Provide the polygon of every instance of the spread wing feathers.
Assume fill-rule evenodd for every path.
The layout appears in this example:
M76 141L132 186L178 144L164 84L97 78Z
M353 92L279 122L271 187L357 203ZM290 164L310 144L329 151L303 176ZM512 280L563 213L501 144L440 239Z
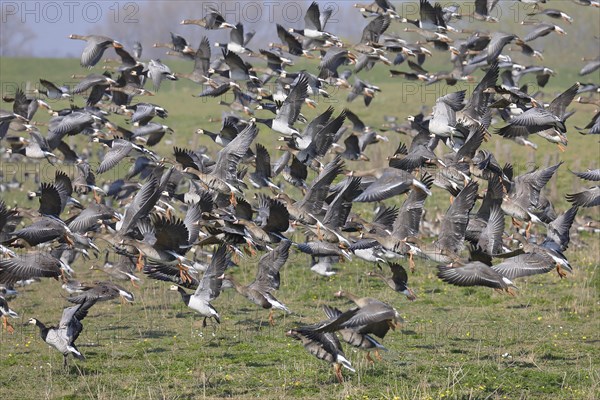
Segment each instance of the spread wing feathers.
M207 197L210 197L207 192L203 192L201 196L201 200L197 203L189 204L186 214L184 218L183 223L187 229L188 233L187 244L194 244L198 239L200 231L200 225L197 223L202 219L203 205L202 199L209 200L212 206L212 198L207 199Z
M304 20L305 22L305 29L310 29L318 31L321 31L320 11L317 3L313 1L307 10Z
M360 192L361 177L351 177L346 183L344 187L336 196L330 204L323 221L324 224L333 229L344 226L352 207L353 201Z
M4 201L0 199L0 232L1 232L10 220L16 215L17 215L17 211L8 209Z
M551 258L539 253L527 253L512 257L499 264L495 265L491 267L493 270L509 279L513 279L523 277L545 273L549 272L555 268L555 264Z
M298 118L302 106L308 95L308 78L305 74L301 74L292 90L290 92L284 101L279 111L277 118L291 126L295 123Z
M221 245L213 254L210 265L205 272L193 296L199 297L209 302L215 299L219 296L223 280L223 275L228 264L230 255L228 253L225 245Z
M92 306L96 304L96 300L90 299L92 300L88 300L83 303L78 305L80 307L78 307L73 315L73 317L77 319L78 321L82 321L87 315L89 310ZM74 341L76 338L75 336Z
M476 118L483 116L487 108L489 95L484 94L485 89L495 86L499 75L499 69L498 62L494 61L482 79L475 88L468 102L464 109L464 113L471 117Z
M519 115L515 116L510 120L510 124L513 125L530 127L549 126L554 125L557 121L557 117L549 111L541 108L532 108Z
M418 187L414 187L410 192L407 198L403 204L393 226L393 235L398 238L403 239L407 237L412 237L418 235L421 218L422 216L424 203L428 196L427 193ZM434 180L433 176L428 174L424 174L421 179L427 188L431 188Z
M362 194L356 197L355 202L370 202L379 201L407 192L413 184L414 178L411 173L403 170L393 168L389 168L384 171L381 177L372 183L364 190Z
M115 139L110 150L106 153L102 161L98 167L96 173L101 174L107 171L115 166L130 153L133 148L133 144L127 140L119 139Z
M178 253L182 251L182 247L188 245L189 233L184 222L179 219L174 218L168 219L160 216L156 216L153 222L155 230L156 242L154 245L155 248L165 250L171 250Z
M558 117L559 119L564 120L566 113L566 109L571 103L577 94L577 93L581 85L577 82L569 88L555 98L550 104L548 108L549 112Z
M286 206L282 202L273 199L269 199L268 210L268 214L265 225L261 227L267 232L285 232L289 227L289 212Z
M465 157L469 158L473 158L476 152L482 144L485 139L486 135L486 130L483 125L479 125L473 132L459 149L456 156L457 160L460 160Z
M391 21L390 15L385 14L377 17L372 20L363 30L361 39L361 43L377 43L381 35L389 28Z
M559 216L547 226L547 235L548 239L553 241L561 246L561 251L565 251L567 248L570 241L570 237L569 232L579 208L577 206L573 206Z
M124 233L128 232L130 228L134 226L139 218L148 214L152 209L160 197L159 186L159 182L156 176L152 176L148 180L141 188L135 196L132 202L127 207L121 224L118 230Z
M62 212L63 208L61 199L61 195L58 188L55 184L51 183L42 183L40 186L41 191L39 213L45 215L49 215L58 216Z
M297 56L301 56L303 53L303 47L301 43L295 37L282 26L280 24L276 24L277 32L278 36L280 40L283 44L287 45L287 49L290 54Z
M460 111L464 106L464 102L466 91L463 90L451 93L450 93L437 99L437 103L443 103L454 111Z
M575 175L582 179L592 181L600 181L600 169L596 169L594 170L590 170L583 172L573 172Z
M537 207L539 200L540 192L552 177L556 171L562 164L562 161L557 164L543 169L534 171L521 175L515 179L516 190L515 197L521 201L521 200L529 206Z
M256 125L252 123L239 133L235 138L219 151L214 168L213 172L217 177L229 181L233 181L237 180L237 166L247 152L251 145L251 144L258 134L258 129Z
M336 158L326 165L309 187L305 196L298 205L304 208L309 212L313 214L320 212L323 202L329 191L330 185L337 176L343 172L344 165L339 154Z
M445 282L458 286L483 286L498 289L507 289L514 284L502 274L483 263L476 261L460 267L455 267L439 265L437 276Z
M476 182L472 181L463 188L447 211L442 223L441 230L437 244L440 248L456 252L460 251L464 244L465 231L468 224L469 217L469 213L473 207L477 197L478 185Z
M133 295L129 292L119 285L112 283L98 283L98 284L85 291L80 295L68 297L67 301L77 304L82 304L88 301L105 301L113 299L119 296L121 293L129 298L133 299Z
M567 194L566 197L567 201L572 203L574 206L583 207L594 207L600 205L600 186L597 186L578 193L572 194Z
M53 278L58 279L61 275L61 261L49 254L44 252L28 253L11 258L5 258L0 260L0 283L7 284L11 284L21 280L25 280L33 278Z
M266 147L259 143L256 143L256 158L255 156L256 172L257 174L268 179L270 179L272 175L272 172L270 159L270 155Z
M180 269L175 266L159 264L155 265L148 263L144 266L143 273L153 279L162 281L171 282L188 289L194 289L198 288L200 282L193 276L189 279L184 280L181 276Z
M313 159L316 157L323 157L333 144L336 133L341 129L346 117L346 110L343 110L337 117L329 122L315 133L313 139L306 149L302 150L298 155L298 159L303 162L308 164Z
M395 263L389 263L389 266L392 273L392 279L396 284L401 283L405 288L408 281L408 275L406 270L402 265Z
M505 222L504 219L504 214L499 205L494 205L491 210L487 223L481 233L478 245L489 255L499 254L502 249L502 235L504 231Z
M200 42L194 58L194 70L205 75L209 69L210 63L211 52L210 43L208 39L205 35Z
M278 290L280 285L280 270L287 261L291 244L290 240L284 240L275 248L270 252L261 257L258 263L258 269L256 279L250 286L258 286L262 289L271 290Z
M393 230L394 223L398 217L400 210L396 206L388 207L382 206L377 213L373 218L373 223L382 226L386 229Z
M363 307L353 316L345 322L341 324L341 327L346 328L358 328L359 333L371 333L383 339L390 328L388 322L394 320L396 313L393 308L384 303L378 302L374 302Z

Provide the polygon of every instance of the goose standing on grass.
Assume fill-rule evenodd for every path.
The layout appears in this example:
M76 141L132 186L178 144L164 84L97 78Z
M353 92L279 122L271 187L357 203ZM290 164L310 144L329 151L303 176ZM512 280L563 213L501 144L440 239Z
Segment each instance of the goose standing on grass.
M202 326L206 327L206 322L207 318L214 318L217 323L220 324L220 317L216 309L209 303L218 297L220 293L224 277L224 273L230 259L226 246L220 246L213 254L210 264L199 283L197 288L193 294L188 294L181 286L173 285L169 290L178 291L186 305L204 317Z
M274 249L260 258L256 278L252 283L247 286L241 285L230 276L224 278L231 282L237 292L245 297L249 300L265 309L270 309L269 318L269 323L274 326L273 312L273 308L279 309L289 314L291 311L282 303L273 296L273 291L278 290L280 285L280 270L287 261L291 244L290 240L284 240Z
M117 41L108 37L99 35L84 35L72 34L68 37L71 39L83 40L87 42L87 44L81 56L81 66L84 67L90 68L96 65L101 59L105 50L110 47L121 48L124 46Z
M8 320L8 317L17 318L20 316L9 307L8 303L4 297L0 295L0 313L2 316L2 327L8 331L6 332L13 333L14 329Z
M64 309L58 327L52 326L48 327L35 318L29 319L28 323L35 325L40 329L40 335L43 340L63 354L63 368L67 368L67 358L69 353L79 360L85 360L85 358L77 348L75 342L79 336L83 329L82 321L87 315L90 308L95 304L95 300L92 300L70 307Z

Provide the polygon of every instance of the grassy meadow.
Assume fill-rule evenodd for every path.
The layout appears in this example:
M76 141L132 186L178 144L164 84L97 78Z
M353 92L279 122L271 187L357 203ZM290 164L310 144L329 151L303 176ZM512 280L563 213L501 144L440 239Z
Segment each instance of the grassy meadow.
M198 398L335 399L597 399L600 394L599 235L574 233L567 254L575 271L562 281L555 273L519 280L515 298L484 288L455 288L436 279L434 263L419 261L408 281L419 297L412 303L365 273L375 267L360 260L338 264L338 274L325 279L309 271L308 257L294 252L281 274L282 286L276 296L295 312L291 315L276 314L276 326L268 326L267 313L228 289L213 303L222 316L221 325L202 328L202 322L165 283L145 279L140 288L131 288L137 299L132 305L117 302L96 304L86 319L77 345L88 360L81 362L70 359L68 371L62 369L62 355L42 342L35 326L20 326L33 316L49 324L56 324L67 301L58 281L46 281L19 289L20 295L9 303L20 315L12 335L0 332L0 399L50 398L81 399L194 399ZM382 343L390 350L371 366L362 352L344 345L345 352L358 372L344 371L345 383L338 384L329 365L308 354L299 343L284 336L286 329L323 319L322 303L345 309L351 304L332 295L342 288L358 295L378 298L395 306L406 320L401 330L389 333ZM512 162L518 174L535 165L545 166L560 160L566 161L547 188L559 212L568 207L563 194L585 186L567 171L598 167L600 149L597 138L579 135L572 126L584 126L593 116L594 106L575 104L576 113L569 121L569 146L565 153L535 136L539 149L535 152L495 136L485 146L494 152L500 163ZM166 106L170 115L164 122L176 131L156 148L161 155L172 155L172 146L205 146L216 149L208 137L194 134L197 127L217 131L223 107L217 105L218 99L200 99L191 97L202 89L185 79L178 82L165 82L156 96L138 99ZM360 76L383 88L369 108L345 101L345 92L337 93L330 99L320 99L318 110L323 111L330 102L338 112L347 106L373 127L381 126L384 115L397 115L400 120L434 104L436 98L449 91L473 88L465 83L452 88L444 84L425 87L388 76L387 68L380 66ZM71 74L87 74L74 59L1 59L0 64L2 95L13 93L15 85L33 90L39 78L67 84ZM390 143L372 147L367 152L373 166L381 166L401 141L410 144L410 137L387 131ZM577 81L578 65L565 66L546 88L545 102ZM93 258L88 261L79 259L73 266L80 281L105 280L107 275L89 268L104 261ZM438 189L426 203L427 219L433 219L448 207L448 195ZM244 283L253 281L258 257L247 257L232 273ZM21 191L0 194L9 205L37 207L26 199L26 191L36 187L30 179ZM263 126L258 140L270 149L273 161L280 153L275 150L277 136ZM1 160L4 181L33 167ZM174 72L190 72L192 64L164 59ZM126 168L97 177L99 183L123 174ZM52 180L54 170L43 162L42 180ZM40 109L35 121L45 122L50 117ZM599 219L598 209L579 211ZM366 215L373 213L370 205L358 207ZM69 105L65 101L51 104L56 110ZM358 162L347 162L349 169L363 168ZM86 143L77 137L72 142L81 149ZM306 108L302 110L310 118L316 113ZM126 124L121 116L110 120ZM72 166L57 166L70 172Z

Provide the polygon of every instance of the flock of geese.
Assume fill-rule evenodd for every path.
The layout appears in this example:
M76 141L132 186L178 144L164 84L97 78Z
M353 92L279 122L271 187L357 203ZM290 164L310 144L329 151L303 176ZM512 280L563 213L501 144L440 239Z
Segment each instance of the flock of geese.
M13 330L8 318L18 316L5 301L18 294L15 288L42 278L60 279L72 305L64 309L58 327L48 327L35 317L28 321L40 329L42 339L67 357L85 358L74 344L83 328L82 320L97 302L120 298L132 302L135 295L122 285L139 286L140 275L169 283L187 305L208 323L221 323L215 300L228 287L269 312L269 323L274 324L273 310L293 313L275 294L280 286L280 271L292 252L310 255L314 273L329 276L339 260L363 259L379 267L368 273L411 301L417 298L399 261L405 257L412 271L415 257L435 264L439 279L457 286L483 286L514 294L516 278L556 271L562 277L573 270L566 256L570 230L580 208L600 206L600 186L565 195L572 208L558 212L542 189L557 172L568 174L562 162L516 175L511 164L502 164L492 152L479 148L487 140L506 140L534 148L540 137L565 150L569 107L574 100L598 106L598 72L595 84L570 83L548 105L518 81L530 73L542 89L556 73L548 67L519 65L507 54L517 50L533 60L543 57L534 47L541 36L567 34L551 21L573 21L565 12L536 4L547 2L528 0L540 21L525 37L499 31L468 31L452 27L469 18L490 22L497 0L475 0L474 14L420 0L420 20L404 19L387 0L378 0L371 4L354 5L366 20L359 44L345 43L327 28L331 12L314 2L306 10L304 30L273 26L279 40L256 52L248 48L253 35L240 23L229 23L213 8L201 19L181 21L207 30L229 29L230 42L213 45L204 37L196 48L183 37L172 33L170 43L154 45L194 63L191 74L175 73L159 59L142 62L142 45L136 42L129 52L121 42L100 35L70 35L70 39L85 40L80 66L94 68L110 48L121 61L110 71L85 75L75 87L67 88L41 78L34 97L19 90L3 99L12 103L12 111L0 110L0 141L7 150L2 162L49 163L58 167L54 178L26 195L40 200L37 209L0 202L0 308L5 329ZM328 88L347 90L347 103L359 98L366 108L377 104L376 94L386 90L360 79L357 74L378 64L409 67L408 71L390 70L391 76L426 83L472 81L478 69L483 75L472 91L455 90L436 99L431 115L411 115L406 123L387 117L386 131L407 134L413 141L387 153L387 166L373 168L364 152L368 146L385 146L388 139L349 109L320 108L318 101L329 96ZM301 342L308 352L334 365L337 378L342 382L341 367L354 371L339 340L377 355L383 338L403 320L396 309L386 302L341 291L335 295L351 300L356 306L344 311L326 305L314 324L289 329L286 335ZM204 87L197 97L219 97L230 91L235 100L221 103L230 110L218 133L200 129L195 134L208 136L222 148L212 155L205 146L172 149L170 154L159 154L154 147L167 135L180 134L167 126L169 105L141 101L157 92L164 80L188 79ZM433 186L447 190L452 201L440 222L421 220ZM94 266L108 273L107 281L87 284L75 280L74 263L87 264L104 253L104 264ZM235 267L260 252L255 281L239 283ZM452 72L428 73L426 60L434 53L436 58L448 57ZM291 71L295 56L319 60L315 70ZM260 129L265 137L279 138L278 157L257 140ZM600 113L596 112L581 134L600 134ZM571 173L585 181L600 182L600 169ZM600 56L582 66L582 77L600 69ZM47 126L34 120L40 106L53 114ZM71 101L66 109L54 110L42 98ZM301 114L304 106L322 109L312 121ZM3 183L2 191L19 193L21 182ZM411 43L392 31L416 33L421 39ZM356 203L374 203L374 216L367 219L364 206ZM91 157L102 148L103 152L95 170L90 163ZM74 163L76 174L69 176L59 166ZM74 135L85 145L74 148L66 142ZM111 169L119 179L99 180ZM598 7L598 2L578 0L579 5ZM117 114L126 118L129 125L115 123ZM599 227L592 219L587 227Z

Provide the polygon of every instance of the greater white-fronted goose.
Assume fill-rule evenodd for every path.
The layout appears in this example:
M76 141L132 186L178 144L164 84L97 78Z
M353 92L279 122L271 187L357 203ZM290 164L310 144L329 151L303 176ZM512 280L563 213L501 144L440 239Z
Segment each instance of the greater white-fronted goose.
M429 130L431 134L444 138L449 138L452 142L455 136L459 138L466 136L462 131L457 128L457 124L456 113L464 108L465 91L460 91L448 94L437 99L434 107L433 108L433 115L429 123Z
M71 39L85 40L87 44L81 56L81 66L90 68L97 64L101 59L105 50L110 47L119 48L123 48L122 44L108 37L99 35L84 35L72 34L68 37Z
M67 301L77 304L82 304L86 302L92 301L96 302L107 301L114 299L118 297L128 302L133 302L135 298L133 294L117 284L110 282L97 282L92 286L85 289L79 295L68 297Z
M526 35L523 40L527 42L537 39L537 38L549 35L551 32L555 32L560 35L566 35L567 33L560 27L556 25L552 24L545 23L541 23L533 30Z
M206 10L207 13L204 18L198 19L186 19L182 20L180 24L185 25L191 24L198 25L208 30L222 29L229 28L235 28L235 26L231 24L226 22L222 15L214 8L210 8Z
M463 250L465 245L464 241L469 218L469 214L477 198L478 185L475 181L471 181L462 189L448 209L442 222L441 229L438 239L431 246L426 249L422 249L428 258L437 262L448 263L455 261L459 258L459 253Z
M33 91L36 93L43 94L50 99L55 100L61 99L65 99L71 97L68 92L68 88L64 86L60 87L57 86L53 83L49 81L44 79L40 79L39 82L45 89L37 89Z
M417 179L410 173L400 169L387 167L382 169L352 171L350 175L359 177L366 176L375 176L376 180L366 187L362 193L353 200L356 202L370 202L381 201L403 193L407 192L412 188L416 187L431 196L431 192L425 184Z
M343 341L355 347L366 351L366 359L373 364L374 360L370 356L370 351L375 351L375 356L380 359L379 350L383 350L387 351L387 349L371 336L365 333L361 333L358 328L343 328L337 331L337 332L341 337ZM334 307L330 307L324 304L323 308L326 315L330 320L335 320L341 317L344 318L342 311Z
M353 301L358 307L341 314L337 319L328 321L315 330L318 332L332 332L348 328L353 329L362 334L372 334L382 339L385 337L390 329L395 329L404 320L395 308L388 304L373 298L366 297L360 298L345 291L340 291L335 294L336 297L345 297Z
M312 325L295 328L286 332L286 336L296 339L301 341L307 351L318 358L333 364L336 377L341 384L343 381L343 377L341 373L342 366L353 372L355 372L347 358L345 356L338 338L335 332L340 330L343 322L347 321L356 314L360 309L354 308L346 312L338 315L336 311L332 310L332 314L337 314L327 320Z
M72 272L71 268L50 254L44 251L39 251L35 252L26 253L13 257L5 257L0 260L0 283L5 284L12 284L22 280L26 280L34 278L53 278L57 280L61 277Z
M513 289L517 289L511 280L496 270L481 262L475 261L461 266L457 266L449 265L450 266L440 265L437 266L438 270L437 276L445 282L458 286L481 286L490 287L514 295Z
M560 10L551 8L546 8L544 9L539 10L526 14L529 16L543 15L556 19L561 19L570 24L573 22L573 18L564 12Z
M382 274L381 272L375 271L368 272L368 276L375 276L379 278L385 282L391 289L406 296L408 300L414 301L417 298L412 289L407 286L408 282L408 275L404 267L399 264L393 263L389 263L389 266L392 273L391 277Z
M246 286L240 284L229 275L224 278L232 283L236 291L257 305L265 309L270 309L269 318L269 323L274 326L273 312L272 308L277 308L289 314L291 311L282 303L273 296L274 291L279 289L280 283L280 269L286 262L288 258L291 241L284 240L275 248L261 257L258 263L258 270L255 280L250 284Z
M540 192L552 177L557 170L562 164L561 162L557 164L540 170L535 170L516 177L513 183L508 190L508 192L504 197L501 205L502 211L513 218L513 224L519 224L515 220L527 221L526 236L529 236L529 231L533 222L538 223L543 223L531 210L535 210L539 207L540 197Z

